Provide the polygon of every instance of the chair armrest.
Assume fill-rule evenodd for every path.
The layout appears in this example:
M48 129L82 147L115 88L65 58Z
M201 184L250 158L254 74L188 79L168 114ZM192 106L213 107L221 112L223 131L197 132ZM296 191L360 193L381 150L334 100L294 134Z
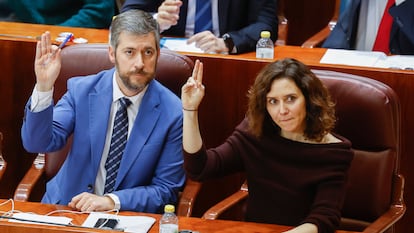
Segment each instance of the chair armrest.
M380 233L384 232L393 226L398 220L402 218L406 210L406 206L398 206L394 205L396 206L391 206L389 210L382 215L366 228L365 228L363 232L366 233Z
M4 159L2 155L3 139L3 135L0 131L0 180L5 172L7 166L7 162Z
M177 214L179 216L191 217L192 213L196 199L197 196L201 188L201 183L187 179L186 182L184 189L180 196L178 205Z
M301 47L306 48L311 48L320 47L329 35L336 24L336 21L330 21L328 25L324 27L324 28L314 35L305 41L301 46Z
M5 161L1 155L0 153L0 181L2 177L5 172L7 166L7 162Z
M393 226L398 220L402 218L406 211L406 206L404 202L403 195L405 181L403 175L399 174L394 177L395 180L393 189L394 191L393 199L393 203L389 210L382 215L366 228L363 232L366 233L380 233L384 232Z
M288 21L286 17L278 15L279 22L278 29L278 35L277 39L275 43L276 46L283 46L287 44L288 30Z
M32 165L26 173L25 175L18 185L15 191L14 196L14 200L17 201L28 201L33 189L40 179L44 174L45 159L45 155L43 154L38 154L34 161Z
M221 214L228 210L237 204L245 200L248 196L248 192L247 183L245 182L239 190L210 208L203 214L202 218L207 219L213 220L219 218Z

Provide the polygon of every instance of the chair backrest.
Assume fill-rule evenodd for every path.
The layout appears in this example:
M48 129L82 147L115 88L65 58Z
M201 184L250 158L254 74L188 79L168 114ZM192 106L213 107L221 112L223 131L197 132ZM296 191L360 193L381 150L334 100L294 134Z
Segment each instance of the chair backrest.
M57 101L66 91L66 83L68 79L72 77L93 74L105 69L109 69L115 66L109 59L108 52L109 46L106 44L80 44L69 46L63 49L61 54L62 58L62 67L58 78L55 84L54 97ZM180 97L181 87L191 75L194 64L190 58L167 49L161 49L156 72L156 79L178 96ZM49 153L48 154L54 156L46 156L45 168L46 178L49 179L55 175L63 163L70 147L71 142L69 138L67 145L60 151Z
M315 74L320 78L327 87L336 103L337 124L334 131L349 139L352 143L355 152L355 156L350 169L347 192L342 214L343 218L342 227L350 229L362 230L388 210L394 204L402 204L402 190L395 182L399 180L400 146L400 105L398 97L390 87L376 80L353 75L329 71L314 70Z

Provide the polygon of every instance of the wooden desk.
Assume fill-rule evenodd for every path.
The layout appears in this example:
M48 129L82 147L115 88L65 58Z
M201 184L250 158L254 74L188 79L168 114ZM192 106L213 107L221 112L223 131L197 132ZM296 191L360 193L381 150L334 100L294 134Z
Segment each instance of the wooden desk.
M50 31L52 39L55 39L60 33L65 32L72 32L77 39L79 37L87 39L89 43L108 43L108 30L104 29L79 28L71 27L65 27L49 25L35 24L20 23L10 22L0 22L0 39L19 41L30 41L34 42L42 33L46 31Z
M0 60L2 75L0 79L0 97L2 112L0 116L0 130L4 135L4 156L8 162L8 169L0 184L0 198L11 197L16 186L33 160L33 156L28 155L21 145L20 132L24 106L33 89L35 77L33 70L35 47L34 39L0 37L0 50L2 54ZM257 60L254 53L238 55L226 55L192 54L186 53L190 58L203 60L205 67L205 74L206 96L200 108L200 116L201 130L207 146L215 146L221 143L232 132L234 128L242 119L246 110L246 93L260 69L267 64L270 60ZM361 67L320 64L319 61L325 51L324 49L305 49L298 47L284 46L275 48L275 58L292 57L302 61L314 69L326 69L369 77L384 82L393 88L400 98L402 110L402 149L401 170L406 179L405 198L408 206L414 205L414 170L410 169L414 161L414 144L409 142L414 136L414 110L411 106L414 101L414 72ZM107 43L107 30L62 27L46 25L38 25L0 22L0 35L5 33L12 34L36 36L49 29L53 37L64 31L71 31L77 36L87 38L90 43ZM208 194L201 195L194 212L195 216L199 216L219 198L227 195L232 191L238 189L245 178L237 176L226 179L214 180L218 183L206 183L201 192L209 190ZM410 220L414 218L414 209L408 208L405 216L397 224L397 233L409 232L411 225Z
M189 229L203 233L215 233L220 232L224 233L231 232L248 233L255 232L259 232L263 233L270 232L276 233L285 231L291 228L290 227L272 224L265 224L248 222L244 222L220 220L209 220L198 218L179 217L179 226L180 230ZM117 232L119 231L114 231L60 226L44 225L37 225L26 223L13 223L3 219L0 219L0 232L5 233L23 232L27 233L38 232L46 233L51 232ZM15 202L14 209L24 212L29 212L39 214L46 214L58 210L71 210L67 206L53 205L30 202ZM156 221L149 231L151 233L159 233L159 220L162 215L132 212L121 212L120 215L139 216L147 216L154 217ZM82 214L64 213L62 212L53 214L50 216L63 216L71 218L74 225L81 226L88 214ZM12 204L1 205L5 200L0 199L0 207L0 211L8 211L12 208ZM337 231L337 233L353 233L348 231Z

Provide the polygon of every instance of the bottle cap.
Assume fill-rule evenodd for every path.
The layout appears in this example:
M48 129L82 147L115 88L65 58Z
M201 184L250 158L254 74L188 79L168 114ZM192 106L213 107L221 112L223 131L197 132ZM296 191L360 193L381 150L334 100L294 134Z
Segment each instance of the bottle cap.
M262 36L260 37L266 38L270 38L270 32L268 31L262 31L260 35Z
M166 205L165 206L164 211L167 212L171 213L175 212L175 208L174 205L168 204Z

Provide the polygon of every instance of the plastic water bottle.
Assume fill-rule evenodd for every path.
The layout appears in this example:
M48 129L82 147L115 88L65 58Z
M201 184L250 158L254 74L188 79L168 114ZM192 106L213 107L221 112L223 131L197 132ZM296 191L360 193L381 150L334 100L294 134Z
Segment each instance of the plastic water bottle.
M174 205L167 204L169 205L165 205L164 212L164 213L160 220L159 233L178 233L178 218L174 212L175 212L175 208Z
M258 41L256 45L256 58L274 59L274 44L270 37L270 32L268 31L262 31L261 33L261 37Z

